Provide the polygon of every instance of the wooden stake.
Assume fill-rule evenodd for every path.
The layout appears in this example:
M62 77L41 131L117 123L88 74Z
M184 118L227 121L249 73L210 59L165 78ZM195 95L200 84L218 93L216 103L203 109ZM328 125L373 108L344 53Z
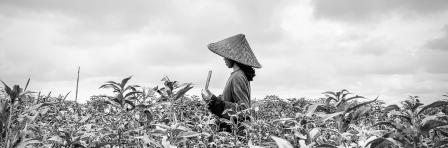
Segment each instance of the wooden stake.
M212 72L213 71L209 70L208 75L206 82L205 89L208 90L209 85L212 73Z
M78 89L79 83L79 79L80 67L78 67L77 79L76 88L75 101L76 105L77 103Z

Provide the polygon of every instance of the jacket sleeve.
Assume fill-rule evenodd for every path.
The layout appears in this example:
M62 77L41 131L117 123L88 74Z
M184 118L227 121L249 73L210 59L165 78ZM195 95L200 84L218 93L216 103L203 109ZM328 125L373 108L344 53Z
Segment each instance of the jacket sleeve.
M223 102L222 99L219 98L214 95L213 94L211 100L208 104L208 109L214 114L221 118L223 117L222 114L224 110L225 106L224 100Z
M236 77L232 82L233 86L232 91L232 96L235 102L236 103L240 105L238 109L241 110L243 110L247 108L250 108L250 87L248 84L247 80L245 80L245 78L240 77ZM234 107L232 106L235 104L229 104L225 103L227 104L226 108Z
M238 104L238 110L243 110L250 107L250 89L248 83L246 83L244 79L240 77L235 77L237 78L232 79L231 86L231 95L233 99L234 102L224 101L216 96L212 96L212 98L209 104L209 110L214 114L220 117L223 117L229 119L230 117L226 114L223 115L223 113L226 109L230 109L232 110L228 112L232 114L237 110L237 106Z

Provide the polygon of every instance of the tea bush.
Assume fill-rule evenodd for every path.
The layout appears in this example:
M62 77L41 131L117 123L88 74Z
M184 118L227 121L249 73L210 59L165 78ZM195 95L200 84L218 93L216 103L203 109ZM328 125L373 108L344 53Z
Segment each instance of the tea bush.
M323 92L323 98L315 99L298 98L284 99L271 95L259 100L252 100L252 107L238 112L233 112L230 116L236 118L244 117L252 120L239 123L235 123L226 119L221 119L209 112L205 103L200 97L185 94L192 88L192 84L173 81L166 77L162 79L163 85L152 88L146 88L135 85L129 85L130 76L118 82L109 81L99 87L113 92L112 96L97 95L92 97L85 103L79 103L65 99L68 95L51 96L51 93L45 95L27 90L28 82L23 89L18 85L10 86L4 83L4 87L0 93L0 147L14 148L29 147L62 147L66 148L87 147L133 147L137 148L150 147L172 148L177 147L248 147L252 148L267 147L278 147L282 148L301 147L444 147L448 142L448 103L445 98L427 105L422 104L417 96L413 96L403 101L402 105L391 105L387 106L377 98L373 99L351 94L348 90ZM218 123L226 122L234 127L232 133L220 132ZM243 134L238 134L237 130L240 126L244 127Z

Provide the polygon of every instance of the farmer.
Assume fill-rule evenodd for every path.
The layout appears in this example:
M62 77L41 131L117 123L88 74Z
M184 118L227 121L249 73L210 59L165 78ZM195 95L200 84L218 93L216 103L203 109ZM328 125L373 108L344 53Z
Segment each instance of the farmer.
M251 106L250 96L251 92L250 85L250 81L252 81L255 75L255 72L253 68L261 68L260 64L256 58L243 34L240 34L230 37L218 42L209 44L208 49L218 55L223 57L225 62L226 66L233 69L233 71L228 79L223 91L222 95L218 97L212 94L207 88L202 91L202 97L207 103L208 101L209 110L214 114L221 118L231 119L228 114L223 112L228 109L233 110L227 113L234 113L237 111L243 110ZM231 126L223 123L220 123L220 130L224 131L231 132Z

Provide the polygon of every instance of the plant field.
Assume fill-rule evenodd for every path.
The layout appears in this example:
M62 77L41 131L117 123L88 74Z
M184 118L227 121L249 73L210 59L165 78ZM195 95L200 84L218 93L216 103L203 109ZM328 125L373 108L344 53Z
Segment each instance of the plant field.
M387 105L378 98L367 98L353 94L347 90L328 91L322 94L322 98L313 100L304 98L283 99L276 96L267 96L263 99L253 100L251 108L234 112L226 112L233 118L251 118L248 122L236 123L226 119L219 119L208 111L208 107L200 97L185 95L193 86L188 83L181 83L164 77L160 86L146 88L131 84L130 77L117 81L108 81L98 88L109 90L115 94L110 96L93 96L85 103L77 103L73 101L66 100L68 94L56 96L27 90L28 84L22 86L3 83L3 87L0 96L0 147L10 148L37 147L75 148L80 147L127 147L136 148L157 147L161 148L190 147L247 147L251 148L270 147L290 148L327 147L354 147L358 148L371 147L446 147L448 143L448 96L442 96L438 101L428 104L422 104L417 96L411 96L403 99L402 104ZM219 132L219 124L224 122L232 125L233 133ZM237 133L238 126L244 127L243 134Z

